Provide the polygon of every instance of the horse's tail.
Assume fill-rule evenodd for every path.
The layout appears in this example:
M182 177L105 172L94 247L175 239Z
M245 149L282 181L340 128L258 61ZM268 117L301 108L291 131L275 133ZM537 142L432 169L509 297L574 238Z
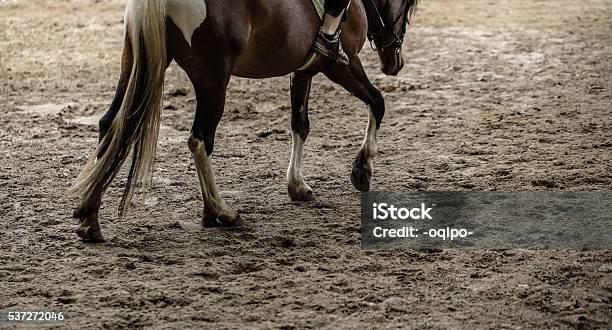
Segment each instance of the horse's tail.
M129 0L126 17L126 36L130 42L134 59L123 103L109 130L79 176L72 185L71 192L82 197L86 202L100 197L120 170L131 149L133 149L132 163L118 213L122 215L127 209L135 188L142 183L150 183L159 130L163 92L163 83L167 61L166 38L166 0Z

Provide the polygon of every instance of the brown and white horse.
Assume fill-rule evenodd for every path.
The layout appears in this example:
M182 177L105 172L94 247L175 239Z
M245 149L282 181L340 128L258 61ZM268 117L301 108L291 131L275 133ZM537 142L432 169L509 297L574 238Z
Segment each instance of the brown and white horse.
M370 116L363 144L353 164L351 180L356 189L367 192L372 174L372 160L376 153L376 133L380 126L385 110L383 97L367 78L358 55L368 37L380 56L382 73L395 76L403 66L401 48L408 21L416 4L416 0L357 0L351 5L342 28L342 44L350 59L350 66L345 66L320 58L306 68L301 68L308 58L321 21L309 0L128 0L125 23L126 29L121 73L115 96L110 108L100 121L100 141L97 149L70 190L82 199L73 215L81 221L76 234L88 241L104 241L97 220L103 194L120 169L131 150L133 158L120 208L120 215L126 210L136 185L150 181L159 129L164 77L167 68L173 59L188 74L196 93L197 107L188 146L194 158L202 193L205 226L234 226L242 223L238 213L225 206L219 195L213 174L211 160L216 128L223 114L227 87L232 75L258 79L291 74L291 92L293 149L287 174L289 196L294 201L312 200L314 195L302 176L302 157L304 143L309 133L308 100L312 77L320 72L367 104Z

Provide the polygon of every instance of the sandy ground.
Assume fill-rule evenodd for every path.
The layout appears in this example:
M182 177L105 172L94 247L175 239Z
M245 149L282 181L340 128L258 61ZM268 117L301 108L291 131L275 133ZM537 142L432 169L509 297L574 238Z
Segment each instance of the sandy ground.
M202 211L196 174L186 143L194 112L194 95L185 74L175 64L168 70L165 105L153 188L124 219L115 216L124 176L118 178L105 197L100 221L108 242L97 246L78 241L71 213L76 201L64 193L96 143L97 119L110 104L119 70L122 35L123 6L112 1L0 1L0 309L35 307L65 311L69 327L151 327L358 328L362 327L475 328L610 328L612 312L612 252L608 251L460 250L426 251L367 251L360 249L359 196L349 182L350 164L360 145L367 119L364 105L322 77L315 78L311 108L312 131L306 147L305 174L318 199L310 204L292 204L286 194L285 173L290 151L288 76L261 81L232 79L225 115L218 133L214 166L225 202L240 211L248 226L237 230L197 230ZM367 48L362 55L370 77L385 95L389 109L379 136L380 150L371 189L385 191L446 190L604 190L612 188L612 0L569 1L425 0L410 28L404 53L408 63L399 78L384 77L378 70L376 56Z

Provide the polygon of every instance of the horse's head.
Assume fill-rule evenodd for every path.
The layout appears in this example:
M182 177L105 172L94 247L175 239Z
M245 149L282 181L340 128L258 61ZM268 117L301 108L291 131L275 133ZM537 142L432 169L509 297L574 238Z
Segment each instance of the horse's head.
M404 65L401 49L406 31L406 27L416 6L417 0L363 0L368 18L368 38L372 47L378 54L381 61L381 70L384 74L391 75L397 75Z

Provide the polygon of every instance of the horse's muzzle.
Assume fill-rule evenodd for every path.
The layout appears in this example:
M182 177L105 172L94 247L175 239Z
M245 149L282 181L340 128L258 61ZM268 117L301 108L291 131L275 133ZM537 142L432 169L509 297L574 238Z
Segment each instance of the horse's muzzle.
M404 66L404 61L401 52L401 48L394 49L386 49L382 52L379 52L381 63L381 71L385 74L391 76L396 76L401 71Z

